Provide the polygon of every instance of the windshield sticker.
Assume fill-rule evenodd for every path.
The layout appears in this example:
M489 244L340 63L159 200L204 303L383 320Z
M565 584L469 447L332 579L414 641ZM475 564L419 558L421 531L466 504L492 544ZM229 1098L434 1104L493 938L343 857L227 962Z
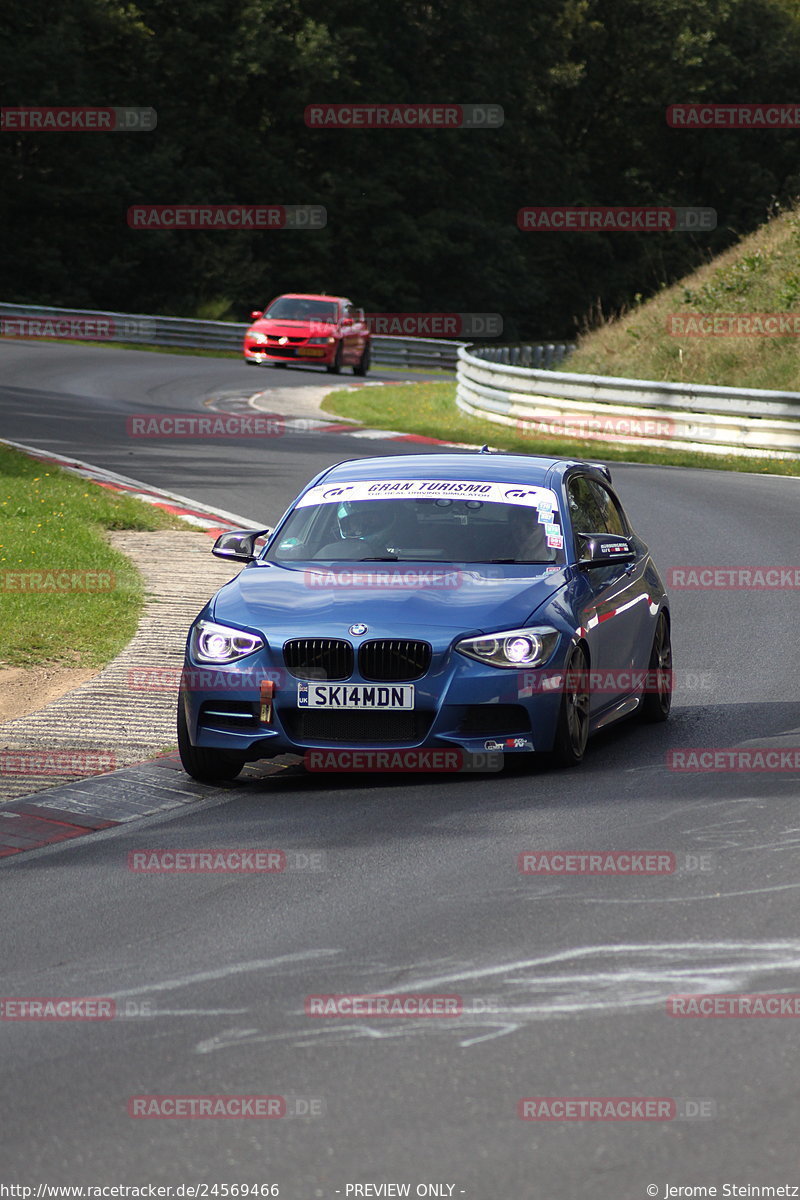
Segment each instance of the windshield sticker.
M559 525L555 523L547 523L545 526L545 535L548 537L556 537L561 535L561 529Z
M548 489L485 481L428 480L389 480L385 481L364 481L336 484L321 484L312 488L299 499L295 507L299 508L322 504L352 501L399 499L466 501L501 503L544 509L549 522L556 500L555 495Z
M561 549L563 546L563 537L559 535L554 536L547 536L546 540L548 547Z

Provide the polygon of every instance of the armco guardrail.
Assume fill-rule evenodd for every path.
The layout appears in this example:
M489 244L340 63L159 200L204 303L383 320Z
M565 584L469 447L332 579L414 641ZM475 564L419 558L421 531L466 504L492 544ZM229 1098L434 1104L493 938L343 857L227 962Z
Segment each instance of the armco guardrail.
M241 351L243 338L249 324L144 315L0 303L0 326L4 335L10 337L42 337L51 336L93 341L120 341L135 344L202 349ZM433 339L374 336L373 341L373 361L383 365L416 366L454 370L457 362L457 351L465 342Z
M52 336L94 341L120 341L135 344L202 349L240 351L248 324L147 315L0 303L0 328L5 336ZM413 366L456 370L459 348L466 345L464 341L373 335L373 361L380 365ZM498 356L496 361L545 368L559 362L573 347L564 343L542 343L518 346L485 347L486 352Z
M483 346L475 353L484 360L500 364L541 369L547 369L560 362L577 347L571 343L534 343L515 346Z
M548 371L491 361L499 348L461 347L457 369L457 405L463 412L501 424L517 427L517 432L683 449L713 453L761 457L800 457L800 393L659 382Z

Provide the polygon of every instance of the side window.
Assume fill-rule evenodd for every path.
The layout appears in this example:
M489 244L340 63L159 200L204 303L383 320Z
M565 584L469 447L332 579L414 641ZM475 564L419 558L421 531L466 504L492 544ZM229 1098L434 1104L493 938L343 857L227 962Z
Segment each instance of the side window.
M572 526L575 533L611 532L606 530L602 512L597 499L592 490L591 481L582 476L572 477L568 485L568 499Z
M609 491L601 484L594 480L584 480L595 498L597 507L603 523L597 526L597 531L627 537L628 529L627 523L619 505Z

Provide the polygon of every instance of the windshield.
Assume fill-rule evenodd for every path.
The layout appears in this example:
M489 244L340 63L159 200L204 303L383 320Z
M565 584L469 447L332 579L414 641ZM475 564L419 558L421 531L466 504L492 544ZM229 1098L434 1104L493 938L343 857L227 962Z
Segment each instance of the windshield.
M337 319L337 306L335 302L309 299L286 297L278 297L264 313L265 317L273 319L300 320L304 321L312 320L335 323Z
M453 563L564 563L564 542L556 495L548 489L469 481L413 481L365 482L317 486L303 496L288 517L264 557L269 562L390 561L437 561Z

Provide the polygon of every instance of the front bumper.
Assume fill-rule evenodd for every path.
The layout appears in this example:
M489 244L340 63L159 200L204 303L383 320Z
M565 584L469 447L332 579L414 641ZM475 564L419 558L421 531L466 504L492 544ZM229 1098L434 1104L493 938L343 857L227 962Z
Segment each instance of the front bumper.
M191 740L196 746L240 752L252 760L289 753L301 756L311 749L349 749L458 747L469 753L546 751L552 748L561 700L560 692L543 692L530 687L530 672L491 668L450 650L418 680L414 681L415 703L413 711L301 709L297 704L299 679L292 675L266 650L228 667L201 667L187 659L180 693ZM262 720L260 681L272 680L274 691L269 720ZM374 684L354 673L347 684ZM558 665L558 650L548 664L548 670Z
M283 347L260 344L244 345L244 360L256 364L282 362L290 362L314 365L329 365L333 363L337 347L336 344L323 346L287 345Z

